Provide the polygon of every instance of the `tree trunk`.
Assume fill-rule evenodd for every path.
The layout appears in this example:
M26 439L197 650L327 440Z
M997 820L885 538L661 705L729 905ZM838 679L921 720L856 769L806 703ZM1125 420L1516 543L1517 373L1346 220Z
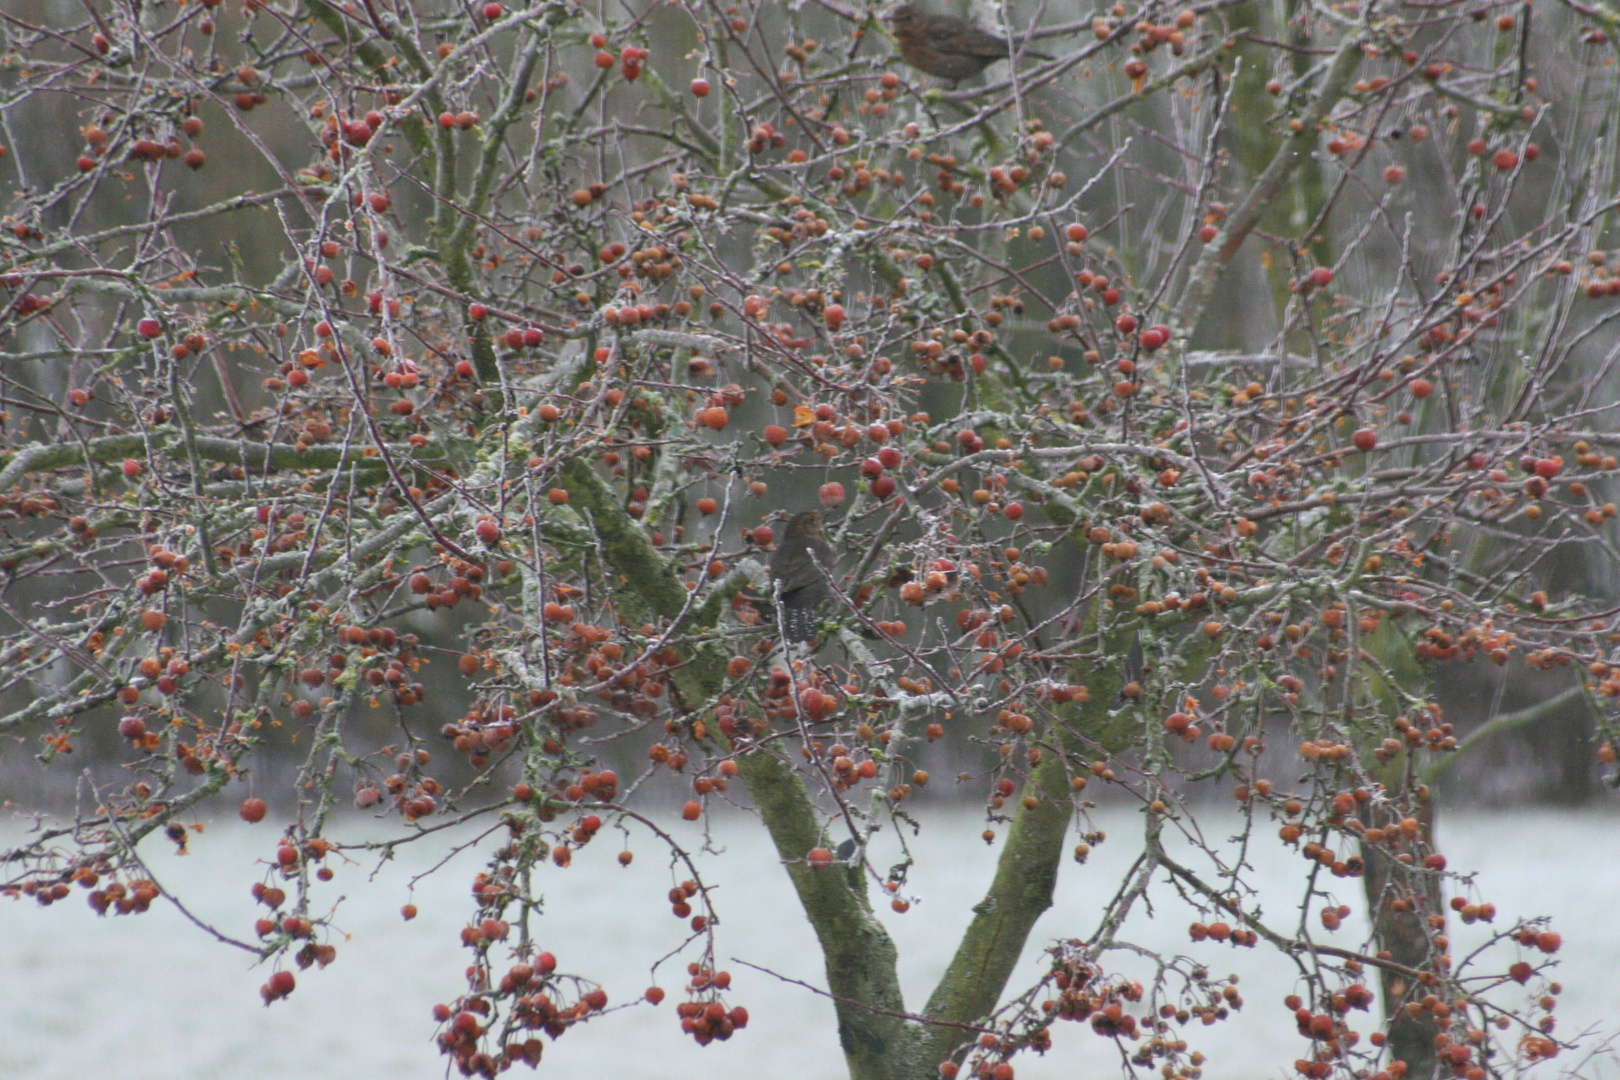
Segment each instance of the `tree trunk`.
M1443 893L1434 875L1414 873L1412 869L1397 861L1388 847L1362 842L1361 851L1366 867L1363 880L1378 949L1389 952L1391 959L1407 967L1426 971L1434 962L1427 929L1428 916L1443 913ZM1385 1016L1389 1021L1388 1038L1389 1060L1406 1062L1405 1080L1430 1080L1435 1076L1438 1060L1434 1039L1440 1030L1432 1014L1425 1011L1414 1017L1406 1006L1421 999L1428 992L1407 974L1380 968ZM1435 804L1432 799L1421 802L1419 838L1430 847L1434 842ZM1374 811L1363 818L1367 825L1388 828L1398 825L1398 815Z
M1136 620L1129 618L1103 630L1102 662L1085 667L1088 699L1062 707L1063 730L1047 732L1046 752L1027 778L990 887L921 1019L908 1019L897 975L895 946L868 903L864 880L837 867L813 869L804 859L809 850L824 843L819 817L798 773L776 753L737 742L739 772L789 874L824 954L829 989L836 1003L840 1040L852 1080L932 1080L940 1062L971 1034L967 1028L992 1013L1039 917L1051 904L1068 823L1074 812L1066 756L1086 745L1111 754L1129 744L1140 723L1129 711L1110 712L1122 682L1122 665L1107 658L1122 657L1136 630ZM686 609L688 595L675 573L589 465L576 458L563 472L573 505L590 515L602 555L624 581L623 603L669 620ZM675 668L675 690L693 709L704 708L724 687L726 656L711 643L695 649L681 645L684 663ZM687 614L694 628L713 623L720 605L710 602ZM1088 615L1095 627L1106 617L1100 604Z

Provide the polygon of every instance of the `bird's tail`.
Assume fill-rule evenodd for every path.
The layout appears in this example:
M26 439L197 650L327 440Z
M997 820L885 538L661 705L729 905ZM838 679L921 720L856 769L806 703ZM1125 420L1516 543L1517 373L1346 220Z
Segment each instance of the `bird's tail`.
M817 622L813 609L808 607L783 605L782 612L782 619L787 641L795 643L804 643L812 641L816 635Z

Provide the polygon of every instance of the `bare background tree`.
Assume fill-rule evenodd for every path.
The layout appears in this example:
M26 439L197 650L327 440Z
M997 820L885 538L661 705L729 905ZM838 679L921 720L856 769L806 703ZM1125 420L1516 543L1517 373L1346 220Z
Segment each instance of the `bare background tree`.
M438 1044L463 1074L494 1075L605 1008L605 989L537 949L543 866L609 873L601 829L668 852L679 1024L702 1044L747 1026L716 957L727 913L670 827L735 799L767 830L821 944L851 1077L1009 1077L1067 1019L1117 1043L1125 1070L1199 1077L1196 1030L1242 1006L1216 947L1264 949L1297 974L1298 1061L1250 1064L1320 1078L1518 1075L1566 1050L1545 965L1561 938L1529 913L1499 913L1433 842L1442 776L1465 772L1472 787L1588 798L1614 752L1616 337L1614 12L1581 4L1240 1L974 12L1029 55L952 89L902 64L877 10L839 4L601 5L84 2L7 4L0 87L6 214L0 245L1 776L39 823L0 860L0 890L127 915L167 901L142 856L226 801L267 830L258 926L204 928L267 962L266 1003L338 956L322 905L334 855L381 856L482 823L467 916L468 981L449 971ZM993 880L934 994L908 1004L876 905L908 910L908 863L876 864L869 843L930 826L929 766L947 762L983 817ZM1091 939L1033 937L1062 863L1105 841L1087 814L1103 798L1141 809L1140 854ZM814 648L781 647L767 566L786 511L819 507L834 556ZM1248 874L1199 822L1237 804L1247 844L1299 847L1297 908L1261 912ZM1146 899L1169 890L1205 913L1145 983L1113 969ZM1454 956L1452 921L1493 925L1488 947ZM338 843L326 830L352 801L370 837ZM1008 986L1019 956L1046 949L1038 985ZM1370 940L1333 937L1356 908L1372 916ZM653 780L674 774L687 798L671 807Z

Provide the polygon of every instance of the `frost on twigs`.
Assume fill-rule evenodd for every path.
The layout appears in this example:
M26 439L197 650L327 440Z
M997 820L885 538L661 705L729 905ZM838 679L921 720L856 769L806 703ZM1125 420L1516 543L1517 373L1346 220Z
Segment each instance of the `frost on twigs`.
M414 4L193 4L167 29L98 0L63 25L0 24L0 191L0 736L41 784L40 825L0 856L0 893L50 906L77 895L109 917L176 903L202 930L264 962L263 1003L323 992L319 969L345 959L333 903L403 845L473 858L456 932L465 951L434 1014L439 1049L467 1076L539 1063L547 1041L677 995L667 1023L702 1045L746 1037L754 970L727 951L727 922L783 915L727 909L720 828L763 827L789 881L821 951L844 1062L856 1079L1011 1078L1026 1054L1094 1044L1168 1080L1199 1078L1205 1025L1279 1026L1298 1053L1229 1067L1344 1080L1522 1075L1581 1042L1555 1023L1560 930L1497 904L1436 840L1444 778L1492 767L1469 752L1486 738L1586 710L1600 766L1613 766L1616 626L1606 560L1614 528L1613 326L1606 115L1580 95L1613 93L1607 33L1563 12L1351 10L1103 9L1080 31L1015 6L963 85L943 91L843 5L660 6L635 21L609 5ZM544 903L555 874L612 875L651 857L670 916L645 987L606 987L590 974L606 939L559 942ZM259 839L243 913L214 925L169 891L157 850L206 855L211 814ZM906 1002L886 920L972 910L931 995ZM983 894L924 896L919 831L959 828L966 801ZM1049 912L1060 871L1097 875L1102 844L1132 849L1126 877L1086 882L1087 911ZM1239 954L1298 977L1288 1001L1246 1002L1225 968ZM1143 919L1176 903L1190 908L1185 949L1163 956L1139 944ZM792 521L822 515L812 575L779 558ZM1290 856L1286 898L1263 893L1248 855L1264 845ZM1531 695L1487 717L1460 686ZM772 566L799 591L774 609ZM1033 981L1012 981L1026 954L1044 957ZM1104 828L1102 805L1141 824Z

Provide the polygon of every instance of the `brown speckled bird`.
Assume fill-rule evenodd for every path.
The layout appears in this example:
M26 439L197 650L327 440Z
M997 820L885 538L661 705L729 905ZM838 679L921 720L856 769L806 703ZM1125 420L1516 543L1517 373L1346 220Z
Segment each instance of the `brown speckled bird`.
M809 642L815 637L815 608L831 596L821 569L831 571L834 561L832 553L822 534L821 511L806 511L796 515L789 521L777 550L771 558L770 569L781 607L781 620L789 642Z
M956 83L979 74L992 63L1009 58L1013 50L1007 40L987 32L968 20L952 15L926 13L907 3L887 17L903 58L912 66L928 74ZM1025 48L1022 56L1043 60L1053 59L1048 55Z

